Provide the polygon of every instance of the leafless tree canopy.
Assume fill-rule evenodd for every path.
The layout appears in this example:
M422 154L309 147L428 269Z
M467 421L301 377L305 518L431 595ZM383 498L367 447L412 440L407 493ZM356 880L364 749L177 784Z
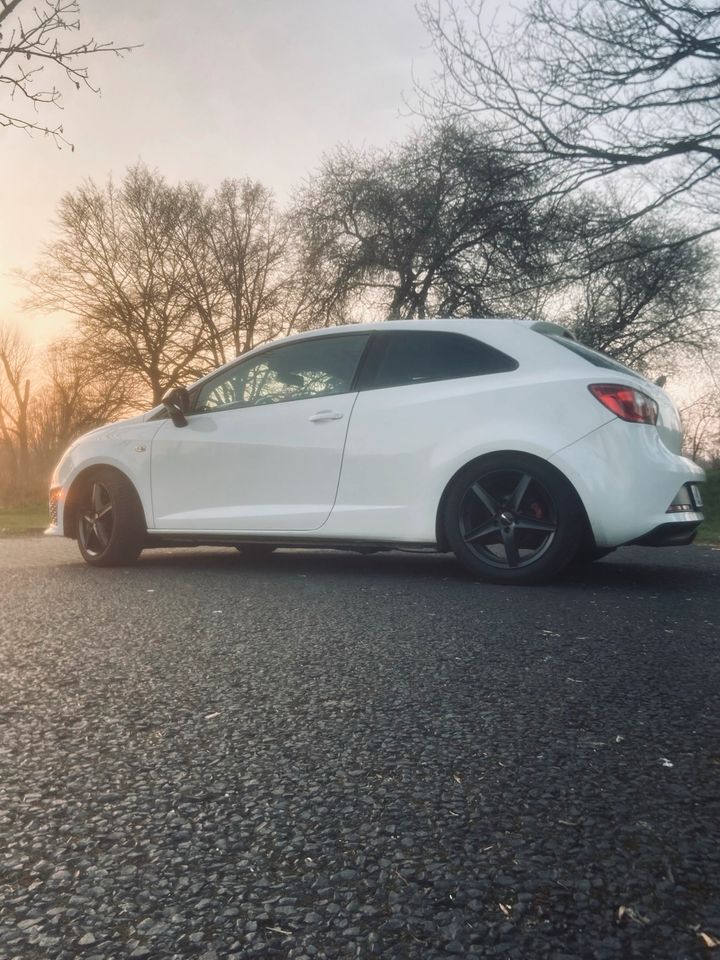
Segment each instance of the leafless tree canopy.
M0 0L0 126L17 128L28 133L38 132L52 137L56 144L72 146L65 136L63 124L52 119L52 110L62 109L63 87L86 88L96 92L89 75L88 60L98 54L114 54L120 56L131 50L132 46L100 41L83 35L80 19L80 4L77 0Z
M684 453L694 460L702 460L717 467L720 462L720 389L709 391L681 410L684 433Z
M88 360L88 352L83 340L67 337L53 342L41 355L43 377L38 377L31 410L32 442L33 453L50 469L69 442L96 427L121 417L132 409L134 399L130 382L121 370L111 371L92 365Z
M458 314L493 315L504 311L514 290L538 267L534 260L538 247L539 215L528 198L535 181L513 153L496 147L484 130L446 124L420 132L391 150L364 152L342 147L326 158L319 173L299 196L296 214L310 250L325 264L326 296L341 316L359 297L388 319Z
M74 316L87 350L87 362L95 367L122 370L149 390L157 403L166 386L174 385L196 374L198 356L204 348L204 332L192 321L192 310L186 294L185 263L173 243L174 230L184 215L188 198L141 167L131 171L119 188L109 182L103 189L90 182L62 199L59 210L60 238L47 249L41 265L32 278L36 306L62 310Z
M0 325L0 439L6 452L8 462L9 481L24 486L29 478L29 463L30 431L29 412L31 397L31 376L32 353L30 348L16 330L8 325Z
M44 353L33 349L16 328L8 324L0 324L0 502L44 497L52 468L67 445L82 433L122 416L131 408L132 398L127 379L121 371L109 372L94 366L88 359L88 353L81 339L56 340Z
M305 271L289 221L278 212L270 191L253 181L227 181L211 196L195 183L169 184L158 174L140 165L129 170L119 187L109 181L103 188L91 182L62 198L59 211L60 239L48 246L38 268L27 279L35 308L65 311L73 316L86 349L88 363L108 372L123 371L138 404L158 403L167 388L184 384L251 347L314 322L311 274Z
M652 183L646 186L639 208L679 196L713 215L702 229L718 229L720 216L720 6L698 0L532 0L514 24L501 29L484 0L440 0L440 4L427 0L420 10L443 62L439 85L425 91L425 103L449 112L481 117L532 163L551 160L561 188L568 189L621 170L652 170Z
M300 196L296 212L309 246L325 264L323 295L352 316L416 317L433 316L525 316L565 323L585 342L642 369L670 361L672 353L705 351L713 342L717 318L717 298L714 292L715 262L711 246L689 236L669 215L658 212L636 224L622 200L611 201L582 190L569 196L543 196L545 184L508 145L498 145L484 126L446 123L423 131L388 151L367 153L343 148L326 158L321 170Z
M659 210L637 222L626 216L624 204L586 193L574 195L555 207L557 219L555 238L549 241L545 282L537 291L543 295L537 315L569 325L581 341L639 369L674 366L681 357L700 359L717 347L719 304L716 287L717 269L715 247L709 240L690 239L674 218Z

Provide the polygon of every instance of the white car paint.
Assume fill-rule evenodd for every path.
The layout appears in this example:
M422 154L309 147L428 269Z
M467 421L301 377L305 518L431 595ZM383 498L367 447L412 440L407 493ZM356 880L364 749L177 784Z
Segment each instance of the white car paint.
M204 414L189 418L187 427L179 430L169 421L164 421L152 440L152 492L154 528L158 530L212 531L238 531L261 530L309 531L319 529L328 518L335 500L345 442L356 393Z
M667 514L668 506L683 484L704 481L703 469L680 455L681 436L678 413L664 390L629 373L597 368L531 328L528 322L501 320L424 320L393 322L390 329L457 332L478 339L518 360L516 371L370 390L190 416L187 428L177 428L169 420L155 419L161 407L141 417L96 430L74 443L59 463L51 484L61 489L57 522L46 531L52 535L74 535L63 523L63 503L76 477L94 465L112 465L127 475L139 493L149 534L282 536L289 542L301 534L301 540L435 544L438 504L453 474L475 458L502 450L531 454L555 465L573 484L585 508L598 547L613 547L640 537L661 524L702 520L702 513ZM642 390L659 404L658 426L623 422L589 394L588 383L623 383ZM369 324L302 334L286 342L348 332L383 331L389 327ZM334 419L311 419L328 411ZM260 347L245 356L254 356L268 348Z

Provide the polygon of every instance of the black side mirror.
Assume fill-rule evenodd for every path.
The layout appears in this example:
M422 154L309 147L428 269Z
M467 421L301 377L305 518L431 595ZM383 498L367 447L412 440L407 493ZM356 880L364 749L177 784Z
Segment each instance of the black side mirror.
M187 390L183 387L175 387L168 390L162 398L162 404L176 427L183 427L187 425L187 420L186 415L189 410L189 395Z

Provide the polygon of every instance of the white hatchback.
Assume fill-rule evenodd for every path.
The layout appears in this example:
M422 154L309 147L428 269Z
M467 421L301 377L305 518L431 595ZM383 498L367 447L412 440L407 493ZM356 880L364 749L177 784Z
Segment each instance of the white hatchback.
M554 576L575 558L595 558L623 544L676 545L690 543L703 518L700 485L705 478L702 469L681 455L682 434L678 412L663 390L624 366L580 344L557 327L522 320L412 320L309 332L255 349L189 387L170 390L162 405L139 417L97 429L76 441L63 456L52 479L50 534L77 538L83 557L93 565L114 565L134 561L145 546L225 544L255 556L281 547L325 547L366 551L397 548L450 549L471 572L493 582L526 583Z

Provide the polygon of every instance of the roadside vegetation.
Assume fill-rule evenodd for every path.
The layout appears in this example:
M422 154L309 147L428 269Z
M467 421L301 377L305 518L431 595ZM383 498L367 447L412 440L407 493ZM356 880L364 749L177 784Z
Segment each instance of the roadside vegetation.
M698 534L698 542L720 543L720 470L709 471L703 491L706 521L701 527Z
M11 509L0 509L0 537L11 535L15 535L39 532L47 527L49 521L48 512L48 507L46 503L35 503Z

